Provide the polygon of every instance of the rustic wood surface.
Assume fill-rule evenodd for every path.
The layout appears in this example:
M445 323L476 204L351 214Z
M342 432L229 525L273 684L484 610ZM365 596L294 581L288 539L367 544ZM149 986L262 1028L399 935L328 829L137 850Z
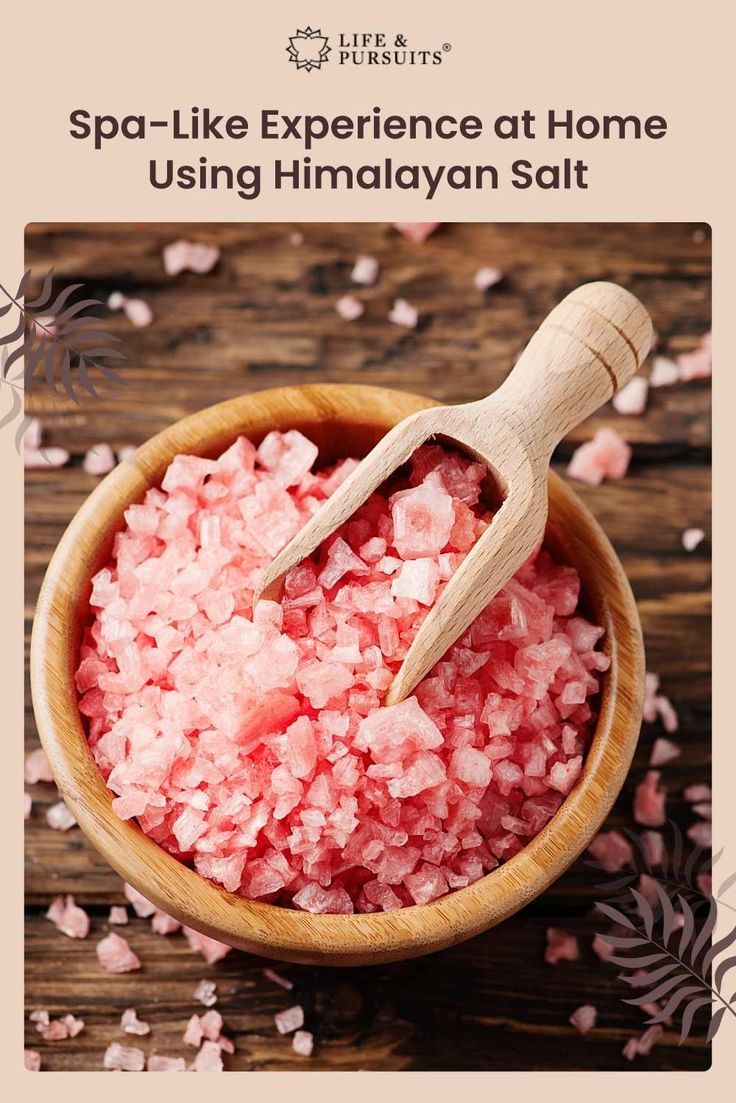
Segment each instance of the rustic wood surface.
M27 628L45 566L67 522L97 481L81 469L85 449L96 442L139 443L177 418L222 398L274 385L329 380L384 384L455 402L479 397L498 385L531 332L560 297L584 279L611 279L625 284L649 307L664 353L687 351L710 325L710 244L707 231L691 225L456 225L443 227L421 247L402 241L388 225L280 225L167 226L34 225L27 234L27 261L39 273L54 264L59 286L79 279L94 298L118 290L147 299L157 320L140 331L115 314L105 324L125 339L125 387L107 387L80 408L39 392L34 401L47 429L47 442L69 448L72 464L59 471L27 472ZM101 973L93 953L112 903L123 903L121 883L77 829L56 833L46 826L44 810L57 799L52 785L37 785L27 833L27 1008L81 1015L87 1027L77 1038L45 1045L28 1022L26 1044L41 1051L44 1069L97 1069L106 1045L115 1040L168 1054L185 1054L180 1035L195 1006L191 993L201 977L215 979L226 1032L237 1045L227 1069L704 1069L710 1054L699 1035L680 1048L671 1028L649 1056L630 1066L620 1055L625 1040L640 1028L645 1016L622 1002L626 987L592 955L594 877L582 861L525 911L480 938L432 957L388 966L336 971L305 966L279 967L296 985L289 994L263 977L261 960L236 951L211 968L178 936L153 936L145 920L133 918L123 932L144 963L144 971L116 977ZM597 425L614 423L634 446L634 461L624 482L578 490L613 540L631 581L642 617L650 669L657 670L680 712L682 756L664 769L669 815L684 828L693 821L681 793L686 783L710 780L710 542L689 555L681 549L681 531L688 526L710 527L710 386L701 382L654 391L645 417L625 419L606 407L562 442L555 467L560 471L575 442L588 438ZM221 244L223 257L213 274L170 278L163 273L161 247L181 235ZM81 943L62 936L43 916L50 899L70 891L92 916L92 936ZM298 1058L274 1028L272 1014L294 1002L302 1003L318 1042L312 1059ZM645 767L659 725L645 725L630 777L608 825L631 826L631 794ZM552 967L543 963L544 928L560 925L581 936L581 960ZM354 288L349 273L358 251L377 256L383 269L375 288ZM413 301L422 314L416 332L392 326L385 317L397 295ZM567 1024L568 1014L583 1002L598 1005L598 1026L583 1038ZM353 289L367 303L359 322L344 323L333 310L336 297ZM153 1025L152 1035L141 1040L120 1033L119 1014L129 1005ZM505 283L484 295L473 290L472 275L481 264L501 267ZM25 745L32 750L37 741L29 700Z

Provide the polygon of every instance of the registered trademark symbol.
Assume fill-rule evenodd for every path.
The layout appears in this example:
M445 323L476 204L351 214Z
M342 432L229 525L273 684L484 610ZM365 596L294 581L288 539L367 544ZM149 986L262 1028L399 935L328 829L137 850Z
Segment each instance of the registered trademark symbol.
M450 43L444 43L442 47L443 52L447 52L451 51L452 47Z

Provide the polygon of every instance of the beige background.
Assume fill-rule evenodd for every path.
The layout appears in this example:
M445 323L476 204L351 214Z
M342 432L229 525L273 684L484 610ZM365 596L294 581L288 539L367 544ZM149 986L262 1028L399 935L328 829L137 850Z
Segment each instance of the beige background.
M0 221L0 278L13 283L22 267L22 227L30 220L431 219L444 220L706 220L714 230L716 378L714 383L716 439L714 553L717 602L715 622L715 790L717 842L726 846L724 869L736 864L733 818L724 813L735 761L726 669L733 648L726 635L736 613L736 590L725 572L736 557L736 532L729 522L728 501L735 458L728 392L736 342L727 322L733 313L731 279L735 250L732 29L726 26L726 3L619 2L614 8L577 1L507 5L455 3L449 9L375 0L367 11L324 0L281 4L262 13L241 2L214 0L203 6L133 0L112 7L75 0L62 6L44 1L31 7L18 5L3 17L2 116L3 205ZM196 103L250 116L266 105L286 113L367 111L375 104L396 112L496 113L571 107L579 111L667 115L671 130L662 142L618 143L500 143L484 138L472 143L420 143L402 159L505 162L524 156L540 162L569 155L589 160L591 187L585 192L440 193L431 204L403 192L277 193L249 203L223 192L154 192L147 186L147 165L154 143L117 142L101 153L68 137L67 115L75 108L114 113L166 111ZM3 471L2 609L5 615L0 667L10 762L2 777L8 841L2 1008L5 1083L11 1099L96 1099L125 1100L140 1087L96 1073L29 1077L21 1069L21 881L20 740L22 587L22 472L8 433L0 434ZM453 48L439 67L362 69L331 66L310 74L297 72L284 55L287 37L307 22L328 32L375 30L405 34L418 49L449 41ZM225 1100L250 1096L372 1099L377 1091L444 1099L458 1074L264 1074L232 1075L217 1082L217 1093ZM461 1091L472 1094L543 1092L547 1099L616 1101L625 1086L617 1074L488 1074L462 1074ZM705 1091L716 1102L732 1097L736 1025L728 1015L714 1047L714 1067L708 1074L628 1074L625 1090L675 1102ZM214 150L155 139L156 156L188 161L201 152L234 162L271 159L255 139ZM367 161L397 150L372 143L323 143L313 159ZM201 1083L159 1080L157 1092L184 1100L201 1095Z

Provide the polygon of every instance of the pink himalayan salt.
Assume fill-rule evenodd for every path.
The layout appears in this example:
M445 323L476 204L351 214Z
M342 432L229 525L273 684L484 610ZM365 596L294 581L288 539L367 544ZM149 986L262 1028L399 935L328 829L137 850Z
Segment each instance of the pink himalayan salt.
M91 475L98 476L104 475L112 471L116 464L116 459L112 449L108 443L100 443L89 449L85 454L83 462L83 468L86 473Z
M304 1014L303 1009L299 1004L279 1012L274 1015L274 1021L279 1033L284 1034L290 1033L302 1027L304 1023Z
M696 882L699 891L705 895L712 895L712 875L707 873L697 875Z
M627 472L631 456L631 448L615 430L603 426L596 433L592 440L582 444L574 452L567 469L567 474L571 477L594 486L599 484L605 479L622 479Z
M613 396L612 405L618 413L624 415L637 416L643 414L646 408L649 385L648 380L641 376L635 376Z
M670 740L663 737L658 737L653 744L649 765L653 767L658 767L666 764L672 761L680 755L681 751L679 746Z
M577 938L562 929L550 927L546 932L546 938L545 961L550 964L556 964L561 961L573 961L579 958L579 947Z
M643 718L647 723L652 723L659 717L667 734L672 734L679 729L679 720L678 715L669 699L659 692L659 676L649 671L645 675L645 698L643 708Z
M262 601L253 618L252 592L263 566L353 468L348 460L315 476L316 447L294 432L268 434L257 450L241 438L218 461L178 456L158 489L126 512L128 528L116 538L113 562L96 576L91 600L96 616L82 646L77 680L92 750L112 790L117 814L135 818L157 842L233 892L319 912L388 911L471 883L516 852L549 821L578 777L594 717L590 701L610 660L596 648L603 632L575 614L580 583L574 570L555 564L543 549L530 559L408 701L387 710L378 705L424 613L417 601L391 594L392 577L407 563L436 559L442 585L491 519L478 503L483 467L433 444L418 450L408 475L372 497L323 551L288 576L282 605ZM396 551L393 516L416 520L408 509L418 489L434 506L427 530L407 525L406 556L435 547L435 554L402 560ZM218 960L230 948L189 931L190 943ZM213 597L229 599L224 616L212 606ZM437 546L438 521L447 542Z
M124 883L124 890L125 897L132 906L135 913L139 918L150 918L156 911L156 906L152 903L130 884Z
M154 933L163 936L176 933L180 930L182 926L180 922L159 909L155 909L154 914L151 919L151 928Z
M394 302L392 307L388 315L388 320L394 324L407 328L416 328L419 316L417 308L402 298L398 298Z
M63 801L59 801L48 808L46 815L46 819L49 826L55 830L67 831L76 825L77 821L71 812Z
M205 1040L191 1066L192 1071L199 1072L205 1072L224 1071L224 1067L221 1055L221 1048L217 1042Z
M139 1020L135 1008L128 1008L123 1012L120 1025L124 1032L131 1034L143 1036L149 1034L151 1029L149 1023Z
M27 469L61 468L69 462L70 456L68 451L59 447L45 447L41 449L27 448L23 449L23 466Z
M137 447L134 445L122 445L117 451L117 458L119 463L123 463L127 460L132 459L137 451Z
M130 947L127 941L115 932L111 932L97 944L96 952L99 963L107 971L113 973L123 973L141 969L141 962Z
M600 960L604 962L608 961L615 952L614 948L610 943L605 940L605 937L596 934L592 941L591 946L592 950Z
M25 449L40 449L43 437L43 429L42 424L38 418L29 418L24 432L22 438L22 447Z
M148 1072L182 1072L186 1071L186 1060L182 1057L168 1057L163 1055L153 1054L148 1057L146 1068Z
M622 1051L623 1056L631 1062L636 1056L649 1054L654 1044L657 1042L664 1032L664 1028L658 1024L650 1027L639 1036L630 1038L626 1043Z
M379 272L379 263L376 258L368 255L359 255L356 259L351 274L351 280L356 283L366 286L370 286L376 283Z
M33 322L35 333L43 340L48 340L56 336L58 332L58 328L55 316L51 315L37 316Z
M214 964L224 958L232 948L226 944L185 926L183 932L191 949L201 953L208 964Z
M120 906L111 906L108 918L108 923L114 925L127 925L129 921L129 917L127 908Z
M363 303L355 295L347 294L339 298L335 304L335 310L342 319L346 321L354 321L358 319L363 315L365 308Z
M569 1020L572 1026L581 1034L585 1034L596 1025L597 1013L596 1007L592 1005L583 1005L575 1010L570 1016Z
M87 937L90 927L90 919L86 912L75 903L74 896L70 894L65 897L61 896L54 898L45 916L50 920L59 931L72 938L82 939Z
M641 836L641 841L645 857L647 862L650 867L654 867L662 864L665 852L664 847L664 842L661 833L654 831L644 831Z
M126 1047L114 1041L106 1049L103 1060L103 1068L110 1070L138 1072L145 1070L145 1054L141 1049L134 1047Z
M396 230L409 241L416 244L422 244L439 226L440 222L394 222L393 225Z
M704 849L710 849L712 846L712 827L711 822L701 821L694 824L687 830L687 834L690 839L695 845Z
M24 774L25 783L29 785L37 784L39 782L52 782L54 778L47 756L42 748L38 748L28 754L25 759Z
M492 267L482 267L475 272L473 281L476 289L482 293L499 284L503 278L503 274L500 269Z
M712 359L711 336L708 332L701 339L696 349L688 353L680 354L677 358L677 362L680 378L684 382L711 377L712 371Z
M297 1030L293 1036L292 1045L294 1052L301 1056L307 1057L311 1056L314 1046L314 1040L311 1032L301 1030Z
M28 792L24 792L23 796L24 820L28 821L31 817L33 800L31 796Z
M183 1037L184 1044L192 1046L195 1048L199 1047L204 1037L204 1033L200 1019L197 1014L193 1014L188 1021Z
M704 819L708 820L712 819L712 803L697 803L692 805L692 811L697 815Z
M278 973L270 968L266 968L262 970L264 977L286 990L292 990L294 986L292 981Z
M25 1049L24 1052L24 1066L26 1070L36 1072L41 1070L41 1057L37 1050Z
M660 772L656 770L648 770L643 781L635 789L633 814L636 822L649 827L659 827L664 825L666 821L665 803L666 799L666 792L659 788Z
M197 985L192 998L206 1007L212 1007L217 1002L216 987L215 982L203 978Z
M190 271L196 274L206 274L214 268L220 257L220 250L218 246L196 243L184 240L179 240L167 245L163 251L163 257L164 269L168 275L174 276L186 271Z
M606 873L617 873L626 866L633 866L633 847L621 832L614 830L598 834L587 848Z
M692 804L703 801L710 801L712 797L711 787L706 784L693 784L686 787L683 792L684 797L687 802Z
M145 327L151 324L154 317L151 308L144 300L128 297L119 292L113 292L109 297L107 303L109 309L113 311L122 310L133 326L138 327Z
M688 552L694 551L702 542L705 538L705 533L703 529L699 528L689 528L684 530L681 536L683 548Z
M656 356L653 361L649 381L650 387L655 388L671 385L679 381L680 375L679 369L677 364L674 360L661 356Z

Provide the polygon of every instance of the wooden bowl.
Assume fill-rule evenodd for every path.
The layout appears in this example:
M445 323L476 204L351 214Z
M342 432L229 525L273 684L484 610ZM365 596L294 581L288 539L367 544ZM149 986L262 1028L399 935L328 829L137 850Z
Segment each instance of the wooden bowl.
M399 419L432 403L417 395L364 386L316 385L264 391L221 403L181 420L149 441L101 482L70 523L50 563L37 604L31 651L33 699L39 733L61 793L85 834L116 871L153 903L183 923L231 945L279 960L336 965L358 965L410 958L451 946L498 924L535 898L566 870L598 831L623 784L639 734L643 691L643 648L637 611L627 579L608 539L575 494L554 474L550 479L549 546L559 557L579 570L590 615L606 629L605 648L613 661L602 681L600 715L580 779L549 824L519 853L480 881L427 904L385 913L357 915L317 915L250 901L225 892L165 852L132 822L120 820L112 811L110 794L88 748L73 681L81 630L89 612L90 578L108 559L114 534L123 525L123 510L161 480L168 464L177 453L217 456L241 433L257 442L271 429L299 428L319 445L321 462L364 453Z

